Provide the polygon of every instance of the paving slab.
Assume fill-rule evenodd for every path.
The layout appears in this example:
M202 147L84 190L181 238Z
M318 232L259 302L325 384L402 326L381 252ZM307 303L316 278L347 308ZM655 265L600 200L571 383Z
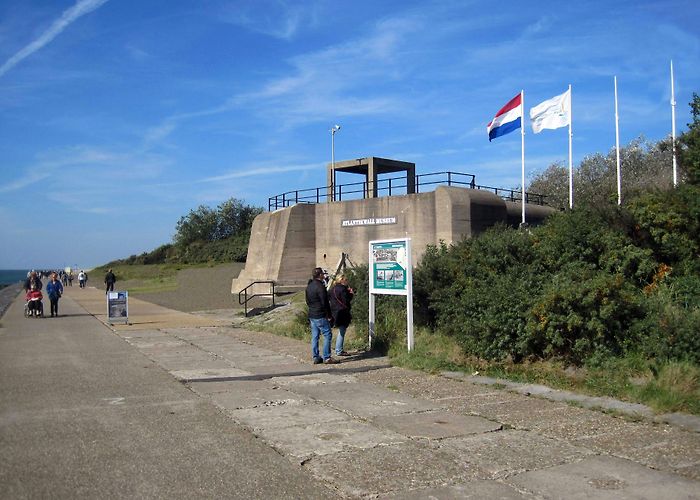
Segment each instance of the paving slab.
M396 493L379 495L377 498L384 500L392 500L396 499L407 500L422 500L426 499L435 500L468 500L473 499L478 500L487 499L510 500L516 500L535 499L535 496L525 493L521 493L511 486L493 481L473 481L469 483L449 486L401 491Z
M545 404L537 398L518 397L513 399L509 398L504 400L499 398L498 403L484 405L482 396L448 400L440 400L453 410L471 414L487 415L491 418L515 428L528 429L535 425L546 427L548 423L555 424L561 421L570 408L566 403L553 403ZM478 399L480 404L474 404L474 399Z
M398 415L408 413L423 412L435 409L435 405L430 402L361 382L351 383L342 382L327 384L304 384L291 380L288 385L294 392L307 395L315 399L322 400L359 418L368 419L379 416Z
M502 428L502 424L476 416L460 415L445 411L432 411L423 413L404 414L391 416L381 416L371 419L374 424L412 438L438 439L497 431Z
M165 351L172 348L183 348L190 345L183 341L170 337L158 338L152 337L150 338L145 338L139 339L135 338L127 339L128 342L141 350L147 350L150 352L156 352Z
M697 482L683 479L677 476L653 470L625 459L608 456L593 456L576 463L562 465L528 472L509 478L508 483L543 498L590 499L647 499L651 500L700 499L700 492Z
M571 442L602 453L607 453L630 459L642 464L651 465L655 468L667 471L677 471L700 465L700 438L697 434L667 426L659 426L651 427L643 423L629 423L616 419L608 432L604 432L594 436L589 436L583 439L573 438Z
M227 356L228 359L237 366L240 366L254 372L263 371L270 372L275 369L276 365L294 366L298 369L303 366L302 364L292 358L271 353L253 357L238 357L232 358Z
M275 406L265 406L239 409L229 412L233 417L255 431L267 429L282 429L290 427L308 426L320 422L327 424L338 422L349 422L352 418L343 412L320 404L308 403L299 399L295 399L287 403Z
M247 377L251 374L246 371L226 366L220 367L204 368L180 370L171 370L170 373L179 380L185 382L192 382L223 379L235 379L241 377Z
M541 469L573 462L577 462L594 453L586 448L574 446L566 442L538 435L530 432L518 430L504 430L497 432L491 432L465 437L445 439L439 443L443 449L452 450L458 458L459 463L475 465L488 473L490 479L500 479L529 470Z
M269 444L286 456L296 458L300 464L314 456L326 456L349 450L366 450L406 441L406 437L387 431L381 431L372 425L348 419L347 420L325 422L304 426L299 426L279 428L265 428L254 431ZM323 474L319 476L327 480L327 476Z
M256 387L247 381L245 390L240 384L236 385L236 389L229 392L218 392L209 394L209 399L220 408L227 410L254 409L255 408L279 406L284 405L306 405L314 403L311 399L280 388Z
M308 372L303 375L291 378L281 377L275 377L270 380L281 386L288 386L293 388L293 390L299 390L300 387L307 386L324 386L330 384L355 383L357 380L353 374L335 373L331 370L327 370L319 369L318 371ZM324 365L315 365L319 367Z
M204 396L212 394L229 392L236 393L249 394L259 390L261 391L270 389L270 390L279 388L275 384L271 384L268 380L252 380L251 378L239 379L234 380L216 381L209 380L205 381L194 381L186 384L188 388L197 394Z
M371 447L360 451L352 450L343 450L336 453L312 458L303 464L317 476L327 478L329 483L339 489L348 496L355 498L371 498L378 494L381 499L385 494L390 498L402 498L407 490L465 483L484 477L485 473L474 465L466 467L456 462L454 456L427 442L406 441L387 445ZM428 496L419 496L416 498L433 498Z

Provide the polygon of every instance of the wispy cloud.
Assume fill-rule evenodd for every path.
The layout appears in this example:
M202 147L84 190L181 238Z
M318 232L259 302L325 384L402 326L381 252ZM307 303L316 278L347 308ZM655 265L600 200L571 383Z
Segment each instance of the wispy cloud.
M313 164L308 164L281 166L261 166L249 167L237 171L215 176L203 178L195 182L218 182L223 180L263 175L269 176L269 174L311 170L322 168L325 168L325 164L321 163L311 163Z
M117 187L121 185L121 179L148 179L158 176L170 161L156 156L129 152L115 152L95 147L77 146L56 151L52 150L36 156L32 164L24 168L24 173L16 179L0 186L0 193L8 193L19 190L36 183L50 179L53 186L64 188L80 186L84 190L93 186L96 193L104 193L106 187L104 183L106 179L112 182L118 182Z
M0 77L6 73L20 62L49 43L75 21L82 16L91 12L98 8L109 0L78 0L74 6L64 11L60 18L54 21L50 27L36 39L23 48L7 60L0 68Z
M301 5L294 1L284 1L276 0L271 2L258 0L247 2L237 2L221 11L218 18L223 21L241 27L250 31L283 40L289 41L296 37L302 27L307 27L316 23L317 16L316 9L311 5Z
M164 118L161 123L147 130L144 139L146 147L166 138L186 121L247 108L254 109L256 116L275 117L281 129L332 117L377 115L404 110L408 107L402 98L393 93L384 93L376 87L371 93L367 93L367 82L378 80L385 82L402 79L404 69L410 65L401 49L421 22L413 17L400 17L379 22L368 32L350 41L295 56L287 61L291 71L278 78L272 78L263 83L259 90L240 93L229 98L220 105L197 111L179 113Z

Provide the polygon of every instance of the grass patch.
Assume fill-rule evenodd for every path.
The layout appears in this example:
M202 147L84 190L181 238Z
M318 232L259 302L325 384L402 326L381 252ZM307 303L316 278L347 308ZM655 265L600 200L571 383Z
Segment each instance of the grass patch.
M443 371L477 372L481 375L524 383L540 384L557 389L593 396L607 396L630 402L645 404L658 413L673 412L683 412L700 415L700 368L692 363L672 362L651 362L637 356L606 359L594 366L574 368L555 361L543 361L518 363L508 362L489 362L465 356L460 348L452 338L437 334L417 330L413 352L408 353L405 343L395 342L388 351L393 363L400 366L432 373Z
M177 275L179 271L183 269L208 267L203 264L192 265L182 264L145 264L137 265L120 264L110 266L116 277L119 288L128 289L130 294L136 295L141 294L173 291L178 288ZM107 265L90 270L90 282L101 282L107 271Z

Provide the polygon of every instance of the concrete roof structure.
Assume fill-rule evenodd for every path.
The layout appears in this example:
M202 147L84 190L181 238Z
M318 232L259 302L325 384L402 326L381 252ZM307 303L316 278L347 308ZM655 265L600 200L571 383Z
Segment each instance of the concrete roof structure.
M380 175L399 172L406 172L406 194L411 194L415 193L415 163L401 161L377 157L367 157L353 160L342 161L328 164L327 177L328 194L327 201L337 201L335 189L337 185L336 180L336 172L341 172L364 175L365 180L365 198L374 198L378 197L378 183Z

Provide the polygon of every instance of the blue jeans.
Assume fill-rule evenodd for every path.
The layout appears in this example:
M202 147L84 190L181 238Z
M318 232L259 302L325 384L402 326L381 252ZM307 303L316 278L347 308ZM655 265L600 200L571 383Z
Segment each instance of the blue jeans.
M336 340L335 351L336 355L340 355L340 354L343 350L344 342L344 338L347 327L347 325L343 326L338 326L338 331L339 329L338 335Z
M332 334L330 324L326 318L310 318L311 333L312 339L311 338L312 355L314 359L319 357L319 345L318 347L320 333L323 333L324 337L323 354L323 359L325 360L331 357L331 347Z

